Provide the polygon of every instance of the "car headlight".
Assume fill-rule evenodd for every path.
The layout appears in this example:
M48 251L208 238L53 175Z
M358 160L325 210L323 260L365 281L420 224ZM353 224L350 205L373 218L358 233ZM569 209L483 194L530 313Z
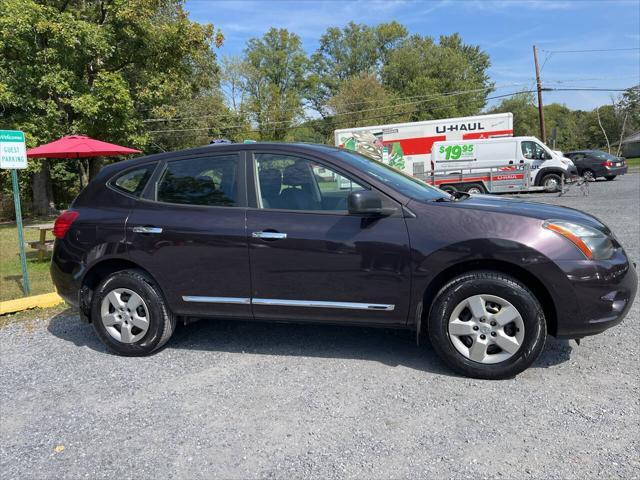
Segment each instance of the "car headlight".
M569 240L584 254L587 259L594 260L608 259L613 255L615 248L611 238L606 234L595 228L563 220L546 220L543 224L544 228L551 230L561 235Z

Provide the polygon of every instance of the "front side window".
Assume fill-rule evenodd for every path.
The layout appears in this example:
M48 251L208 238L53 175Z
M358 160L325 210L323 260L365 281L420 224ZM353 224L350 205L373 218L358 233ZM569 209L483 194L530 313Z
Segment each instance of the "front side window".
M260 204L260 208L295 210L318 211L347 211L347 197L353 191L360 190L364 188L350 179L327 167L310 160L294 156L277 154L255 154Z
M210 157L201 157L169 162L158 183L157 200L163 202L179 204L214 206L237 206L237 178L239 159L236 154Z
M340 150L335 152L336 156L349 165L370 176L392 189L395 190L408 197L418 201L431 201L450 197L447 193L420 180L405 174L390 166L374 160L362 154L346 150Z
M131 170L119 176L112 183L113 187L126 193L136 196L140 196L153 172L156 165L152 164Z
M536 142L532 141L523 141L521 144L521 148L524 158L528 159L537 160L541 160L550 159L551 157L541 145Z

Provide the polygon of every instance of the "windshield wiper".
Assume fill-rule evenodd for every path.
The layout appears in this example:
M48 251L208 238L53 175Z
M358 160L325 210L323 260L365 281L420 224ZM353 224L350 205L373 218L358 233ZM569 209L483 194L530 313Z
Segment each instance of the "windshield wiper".
M465 200L471 196L469 193L461 191L455 191L451 193L450 192L451 197L440 197L432 201L439 202L445 202L458 201Z

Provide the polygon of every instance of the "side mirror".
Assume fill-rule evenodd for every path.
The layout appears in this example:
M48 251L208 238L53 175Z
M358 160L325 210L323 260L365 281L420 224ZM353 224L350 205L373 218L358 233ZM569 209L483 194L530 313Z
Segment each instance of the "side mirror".
M350 214L365 215L381 215L385 214L382 205L382 198L375 192L368 190L363 190L359 191L353 192L347 197L348 210Z

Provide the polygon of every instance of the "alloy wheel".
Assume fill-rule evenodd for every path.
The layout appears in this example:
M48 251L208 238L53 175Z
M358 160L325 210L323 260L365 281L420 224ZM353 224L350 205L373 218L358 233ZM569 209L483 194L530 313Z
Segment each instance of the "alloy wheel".
M457 351L465 357L475 362L485 364L494 364L507 360L519 351L523 343L525 333L524 322L518 310L508 301L500 297L487 294L480 294L469 297L462 301L455 307L450 316L448 326L448 332L450 340Z

